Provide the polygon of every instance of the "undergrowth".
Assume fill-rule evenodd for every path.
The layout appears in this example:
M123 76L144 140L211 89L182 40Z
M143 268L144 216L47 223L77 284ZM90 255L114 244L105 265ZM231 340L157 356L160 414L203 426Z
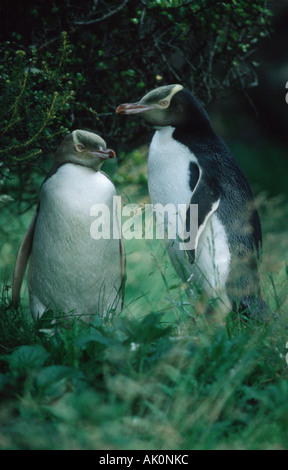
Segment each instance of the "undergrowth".
M199 318L193 321L187 315L181 322L181 330L176 322L166 322L162 313L148 313L138 320L121 316L105 327L97 319L90 325L74 320L68 329L57 329L54 335L43 334L24 312L12 310L9 306L9 297L3 295L0 319L1 356L0 395L0 449L132 449L185 450L204 449L287 449L288 390L286 354L285 348L288 337L288 324L284 316L279 315L260 325L251 321L228 318L225 326L209 326Z
M127 269L128 276L124 310L110 325L103 325L97 317L90 325L75 319L68 328L57 328L54 335L44 333L45 323L33 323L24 289L22 293L22 307L16 311L10 306L11 294L8 280L12 278L13 264L20 238L28 221L11 217L9 204L2 209L0 234L2 242L0 265L3 279L0 303L0 449L33 450L83 449L108 450L130 450L275 449L286 450L288 446L288 367L287 266L284 255L287 251L287 205L276 200L268 201L264 198L260 206L265 248L261 270L264 296L273 313L264 323L238 317L228 317L223 325L207 323L203 316L203 302L188 303L162 243L140 240L130 240L126 243ZM129 201L132 191L130 183L124 193Z

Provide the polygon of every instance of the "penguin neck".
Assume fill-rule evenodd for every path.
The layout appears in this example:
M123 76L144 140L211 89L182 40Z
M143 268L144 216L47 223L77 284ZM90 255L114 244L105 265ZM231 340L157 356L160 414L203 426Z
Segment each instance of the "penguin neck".
M187 91L183 91L181 96L179 96L180 100L180 105L182 105L182 111L179 118L179 113L175 127L176 132L183 135L188 135L195 141L211 139L215 136L215 132L211 124L210 119L206 111L202 105L192 94Z
M100 171L102 164L100 164L100 166L95 169L96 168L89 167L76 162L70 161L59 161L55 160L52 166L52 167L46 176L43 182L44 184L47 180L47 179L54 175L58 170L60 168L64 165L66 164L70 164L81 167L85 168L95 173L96 173L99 171Z
M51 172L55 173L58 169L59 168L66 164L70 164L82 167L94 172L99 172L103 163L104 162L98 162L97 164L93 165L86 165L82 163L77 161L73 161L73 159L68 159L64 161L59 161L55 160L53 165L51 169Z
M188 136L190 140L197 142L202 142L213 141L217 140L217 135L212 126L209 119L201 118L196 120L194 118L188 119L184 122L175 126L174 125L175 130L173 136L177 139L181 141L186 140Z

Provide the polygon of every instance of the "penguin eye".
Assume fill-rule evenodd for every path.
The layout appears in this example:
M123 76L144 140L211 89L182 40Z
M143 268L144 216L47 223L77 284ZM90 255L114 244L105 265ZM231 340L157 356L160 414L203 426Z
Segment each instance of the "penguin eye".
M83 144L79 143L75 145L75 149L79 152L80 152L84 151L85 147Z
M164 100L160 100L158 103L158 105L159 105L164 108L167 107L168 107L169 103L170 102L166 99L162 99Z

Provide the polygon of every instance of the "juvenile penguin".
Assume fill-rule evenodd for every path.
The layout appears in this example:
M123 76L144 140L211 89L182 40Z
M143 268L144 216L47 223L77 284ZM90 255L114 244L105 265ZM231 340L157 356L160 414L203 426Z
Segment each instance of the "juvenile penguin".
M178 222L176 240L167 240L167 250L176 271L187 287L188 294L194 297L196 288L206 292L209 297L220 300L222 310L225 314L232 310L261 315L262 307L258 269L258 258L262 240L260 220L251 188L239 165L223 141L212 128L208 115L196 98L180 84L174 84L157 88L144 96L139 102L122 104L115 111L119 114L138 114L157 128L149 148L148 165L148 187L152 204L173 204L176 208L183 204L185 209L183 219ZM182 241L194 232L194 244L184 250ZM199 208L195 223L195 207Z
M112 201L117 192L112 182L100 169L104 161L115 157L115 152L107 148L104 140L96 134L82 130L75 130L66 136L56 153L53 166L42 184L36 211L18 252L14 272L12 291L12 303L16 308L19 303L21 286L29 257L30 261L27 279L31 312L34 320L39 319L48 308L55 312L82 316L86 320L90 320L96 315L105 316L119 313L122 307L124 294L125 257L121 235L120 222L117 218L118 211ZM92 216L104 205L109 210L105 212L107 220L103 219L107 224L113 224L113 237L91 237Z

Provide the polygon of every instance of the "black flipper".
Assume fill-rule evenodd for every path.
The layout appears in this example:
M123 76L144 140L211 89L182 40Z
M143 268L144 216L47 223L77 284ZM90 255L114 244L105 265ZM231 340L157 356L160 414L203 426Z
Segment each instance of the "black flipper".
M215 190L211 189L211 185L207 184L204 177L200 174L200 177L191 197L186 213L185 230L186 230L184 243L188 247L185 252L191 264L194 264L196 253L199 238L207 223L212 214L217 210L220 200L219 193ZM198 221L195 212L193 205L198 205ZM194 247L190 247L192 243Z

